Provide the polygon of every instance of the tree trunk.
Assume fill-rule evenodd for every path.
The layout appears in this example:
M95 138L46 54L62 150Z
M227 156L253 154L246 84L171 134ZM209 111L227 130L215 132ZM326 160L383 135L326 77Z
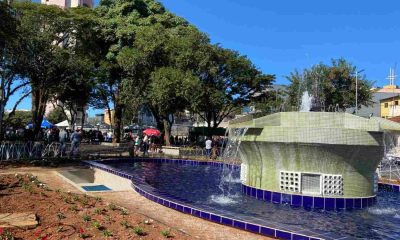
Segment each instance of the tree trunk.
M120 143L121 139L122 120L123 105L118 102L115 102L114 115L114 135L113 142L116 143Z
M36 90L32 90L32 114L33 134L35 140L42 140L41 129L41 125L45 111L46 107L46 99L44 93L41 89L34 89Z
M4 125L3 127L4 110L5 109L4 102L0 102L0 141L2 141L4 136L4 131L3 133ZM0 97L1 99L1 95Z
M82 116L81 123L82 129L83 131L85 120L85 115L86 117L85 113L85 109L83 105L82 108Z
M166 145L169 146L171 145L170 141L171 129L171 125L172 125L168 119L164 119L163 121L165 136Z

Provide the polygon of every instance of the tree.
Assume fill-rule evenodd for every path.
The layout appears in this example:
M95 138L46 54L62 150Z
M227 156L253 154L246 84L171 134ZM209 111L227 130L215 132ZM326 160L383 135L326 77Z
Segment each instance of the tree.
M198 89L199 83L199 79L190 72L184 72L179 69L169 67L165 67L156 70L151 76L151 83L148 92L150 104L155 108L156 114L160 117L164 124L165 137L167 145L170 145L169 139L170 139L171 128L174 114L185 109L189 104L194 92Z
M24 98L26 98L30 93L28 89L26 88L27 84L20 80L19 77L18 65L16 61L16 54L13 50L16 46L18 38L17 27L18 23L12 8L4 2L0 2L0 26L3 26L0 30L0 140L2 140L4 128L4 114L5 106L8 104L10 97L22 89L22 94L12 108L12 111L7 115L7 119L13 116L18 106Z
M111 100L115 112L114 117L114 141L119 142L121 137L122 121L122 114L127 104L137 103L139 102L127 96L123 93L131 92L128 96L135 96L135 99L140 99L147 80L154 67L158 57L162 60L162 56L157 55L157 50L161 45L153 40L147 43L147 47L142 51L138 51L134 45L137 35L152 26L157 24L165 28L172 28L181 25L188 25L187 21L170 13L159 3L153 0L139 0L135 1L123 0L118 0L114 1L101 1L97 11L102 21L102 37L105 41L104 45L106 50L100 76L98 79L97 87L103 87L103 89L97 89L96 92L101 94L104 106L109 105L106 101ZM104 97L105 93L111 95Z
M11 127L15 129L21 128L25 128L26 127L28 123L30 123L32 116L32 112L28 111L15 111L15 112L12 116L8 116L6 113L7 117L5 121L5 122L8 127Z
M313 96L315 105L320 106L322 111L332 111L338 108L344 111L348 108L355 107L356 89L356 73L360 70L342 58L340 59L331 59L331 65L326 65L322 63L315 65L309 69L305 69L301 74L298 70L293 72L286 78L291 82L287 91L289 98L288 103L298 109L301 104L301 95L306 91ZM365 75L358 75L357 91L358 107L359 109L362 105L369 106L372 104L372 93L370 90L373 84L368 80L367 80Z
M275 75L268 75L264 74L255 67L247 57L241 55L235 51L223 48L217 45L205 46L200 55L199 53L199 66L196 75L200 77L201 83L199 100L192 105L192 110L198 114L207 124L207 126L215 128L228 116L239 109L251 103L257 102L263 98L266 89L270 87L275 78Z
M17 3L14 5L17 13L18 19L20 23L17 28L19 35L19 44L14 50L18 57L17 61L20 68L20 73L29 84L31 88L32 96L32 115L33 131L35 138L39 138L39 133L41 126L47 103L52 97L53 91L60 81L66 77L68 62L72 53L71 47L74 43L70 40L74 34L71 22L66 11L58 7L24 2L26 3Z
M61 122L67 119L64 110L60 107L55 107L47 116L47 120L54 124L60 123Z

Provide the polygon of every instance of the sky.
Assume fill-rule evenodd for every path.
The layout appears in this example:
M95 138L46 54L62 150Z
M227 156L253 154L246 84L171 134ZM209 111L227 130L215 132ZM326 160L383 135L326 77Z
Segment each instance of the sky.
M208 34L213 43L219 43L224 47L236 50L245 55L264 73L276 75L276 84L287 84L286 76L295 69L302 70L320 62L329 63L330 59L343 57L351 62L360 69L365 69L364 73L368 79L373 81L375 86L381 86L386 85L390 67L394 67L400 59L400 1L396 0L377 1L371 0L338 0L334 1L306 0L282 0L276 1L254 0L161 0L168 10L184 18L204 32ZM26 99L18 108L30 109L30 99ZM16 102L15 97L10 103ZM90 116L95 113L92 109Z

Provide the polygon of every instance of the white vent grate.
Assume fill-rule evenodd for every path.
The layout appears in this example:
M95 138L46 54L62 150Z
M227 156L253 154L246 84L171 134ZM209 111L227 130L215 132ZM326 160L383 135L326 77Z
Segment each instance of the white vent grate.
M298 172L281 171L280 174L280 189L283 191L296 192L300 192L301 187L300 184L300 173Z
M240 179L243 184L246 184L247 180L247 165L243 163L241 164Z
M324 174L323 177L323 194L326 195L335 195L339 196L343 195L343 177L340 175L332 175Z
M302 193L309 194L317 195L321 195L321 175L319 174L302 173L301 178Z

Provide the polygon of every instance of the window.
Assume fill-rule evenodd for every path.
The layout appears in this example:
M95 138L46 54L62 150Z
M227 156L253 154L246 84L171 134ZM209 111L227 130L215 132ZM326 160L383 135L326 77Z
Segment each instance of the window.
M394 103L395 106L399 105L399 101L395 101L395 105Z
M388 108L388 103L384 103L384 107L387 108Z

